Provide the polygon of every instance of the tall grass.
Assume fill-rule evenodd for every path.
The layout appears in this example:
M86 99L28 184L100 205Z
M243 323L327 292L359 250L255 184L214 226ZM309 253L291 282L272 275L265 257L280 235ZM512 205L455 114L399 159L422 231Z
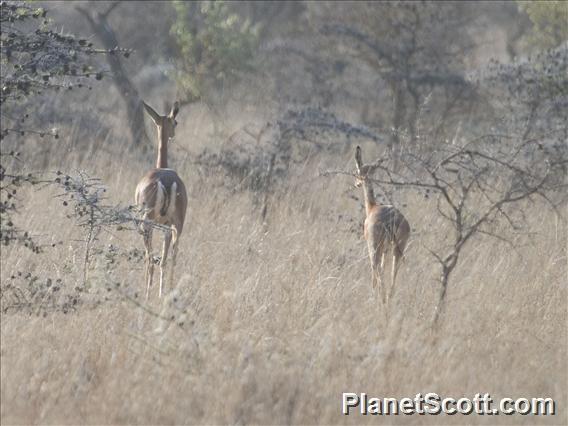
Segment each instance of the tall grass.
M449 231L436 214L434 202L408 193L397 198L413 229L406 261L401 269L391 320L385 323L370 285L370 268L362 235L363 205L347 195L362 196L346 177L317 178L319 166L352 164L352 157L312 159L271 196L266 224L262 224L247 192L234 193L199 174L183 147L193 151L206 144L216 147L211 133L198 133L199 121L178 130L178 145L173 147L171 162L188 185L190 200L188 217L180 243L175 289L163 300L158 300L156 286L147 305L133 294L144 295L142 263L121 261L113 271L105 269L104 257L91 264L89 294L100 295L67 314L57 310L46 315L31 315L26 310L1 313L1 424L171 424L175 423L300 424L376 423L427 424L558 424L566 422L567 297L566 280L566 229L550 210L534 205L526 232L513 236L517 252L496 240L475 238L461 260L448 292L447 307L438 330L433 334L430 325L439 290L437 265L425 248L437 245ZM372 396L399 397L431 392L455 398L488 392L494 397L553 397L559 403L557 416L537 418L529 416L420 416L384 418L341 415L341 392L365 392ZM73 226L53 189L25 192L21 223L47 240L64 243L35 256L22 248L2 248L2 287L19 271L60 278L68 291L77 285L83 267L80 229ZM112 202L132 203L134 186L154 160L112 142L114 137L102 135L91 144L70 137L46 154L42 167L47 170L82 169L106 181ZM103 233L99 246L142 247L141 237L133 233ZM155 235L155 252L162 244Z

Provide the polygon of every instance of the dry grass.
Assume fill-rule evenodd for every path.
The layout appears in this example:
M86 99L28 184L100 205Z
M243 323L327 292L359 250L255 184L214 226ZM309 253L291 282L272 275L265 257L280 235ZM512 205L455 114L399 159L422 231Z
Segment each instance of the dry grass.
M566 424L566 360L567 354L566 231L548 210L533 206L531 235L517 235L518 254L498 242L477 238L466 251L449 290L447 312L435 337L428 330L438 292L438 268L423 246L436 244L447 231L435 215L433 205L421 198L401 194L399 201L414 229L406 264L402 267L392 321L385 325L370 289L370 268L358 224L362 219L361 205L345 196L351 182L343 178L314 178L319 162L298 172L288 185L272 198L266 227L260 224L247 194L232 195L200 178L178 148L173 148L174 164L189 185L190 209L181 243L176 289L166 301L158 302L156 286L149 308L174 321L158 319L121 295L136 288L143 294L142 264L122 261L112 279L122 283L97 305L83 304L73 313L54 312L44 317L21 312L1 314L1 424L165 424L182 423L293 424L381 423L420 424ZM430 392L456 397L488 392L494 397L555 397L559 412L555 417L419 416L384 418L341 416L341 392L364 392L377 396L401 397ZM22 249L3 249L1 262L3 286L15 271L28 270L35 274L61 278L69 290L81 276L82 244L73 241L81 235L71 224L50 191L29 192L20 224L65 243L37 257ZM149 162L125 151L118 157L101 148L111 143L100 139L86 152L63 154L76 140L63 141L58 155L50 154L47 169L82 169L107 181L113 201L132 202L133 188ZM124 233L103 234L102 243L142 248L141 237ZM103 267L95 264L91 273L93 295L105 293ZM345 158L326 159L326 164L351 164L350 152ZM188 126L177 135L193 134Z

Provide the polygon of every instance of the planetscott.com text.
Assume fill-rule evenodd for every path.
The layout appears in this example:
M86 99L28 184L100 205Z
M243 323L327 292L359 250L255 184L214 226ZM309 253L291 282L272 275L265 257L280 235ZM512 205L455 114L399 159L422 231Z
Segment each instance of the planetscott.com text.
M496 401L487 393L482 394L478 393L471 398L465 397L458 398L442 397L435 393L419 393L415 396L402 398L372 397L364 393L342 393L342 414L347 415L401 415L425 414L436 415L442 414L453 415L457 414L468 415L511 415L515 414L524 415L541 415L546 416L555 414L556 404L552 398L502 398Z

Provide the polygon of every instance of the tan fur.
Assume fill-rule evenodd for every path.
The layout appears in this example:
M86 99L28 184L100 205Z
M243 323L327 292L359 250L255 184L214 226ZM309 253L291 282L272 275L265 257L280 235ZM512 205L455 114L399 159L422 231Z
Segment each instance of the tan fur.
M172 243L172 262L170 277L170 287L173 281L178 239L183 229L188 200L186 189L184 183L174 170L167 168L167 145L169 140L175 136L176 116L179 108L177 102L168 116L160 116L151 107L144 103L144 107L158 128L159 141L157 167L146 174L137 185L135 196L136 204L142 207L144 211L144 219L170 227L172 229L166 232L160 265L160 278L159 297L163 294L164 275L170 243ZM147 286L146 296L148 300L150 288L152 284L154 265L152 259L152 227L148 224L144 224L142 228L146 253L145 281Z
M390 205L381 205L376 202L370 178L377 166L363 164L362 159L361 149L358 145L355 156L357 173L356 186L363 187L364 193L366 217L364 225L364 237L367 242L372 272L372 282L373 288L378 288L381 299L384 305L388 305L388 301L394 294L396 277L410 234L410 227L408 222L399 210ZM388 292L383 279L385 257L388 252L392 253L391 287Z

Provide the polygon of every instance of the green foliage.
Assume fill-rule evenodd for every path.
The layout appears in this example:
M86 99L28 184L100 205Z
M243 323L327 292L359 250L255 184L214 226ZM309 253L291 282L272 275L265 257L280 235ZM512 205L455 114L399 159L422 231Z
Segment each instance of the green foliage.
M175 1L173 4L176 11L176 18L171 30L180 50L175 77L182 92L188 101L199 99L214 87L234 81L240 73L252 70L251 64L258 39L258 29L250 25L249 21L232 12L226 2L213 2L207 1L195 2Z
M519 2L519 8L526 13L531 21L533 27L531 32L527 37L526 41L530 47L545 49L556 47L568 40L568 3L564 1L537 1Z

